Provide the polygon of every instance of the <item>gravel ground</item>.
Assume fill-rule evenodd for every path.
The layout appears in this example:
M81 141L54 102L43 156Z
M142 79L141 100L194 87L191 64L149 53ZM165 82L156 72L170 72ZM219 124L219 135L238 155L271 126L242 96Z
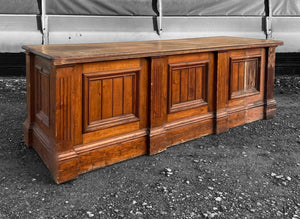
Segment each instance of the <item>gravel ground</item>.
M52 180L46 168L34 150L25 146L22 131L22 124L26 116L26 82L24 77L0 78L0 199L0 218L291 218L296 219L300 217L300 76L277 76L275 82L275 98L278 103L277 113L275 119L258 121L232 129L228 132L218 135L211 135L168 148L165 152L152 156L143 156L80 175L77 179L57 186Z

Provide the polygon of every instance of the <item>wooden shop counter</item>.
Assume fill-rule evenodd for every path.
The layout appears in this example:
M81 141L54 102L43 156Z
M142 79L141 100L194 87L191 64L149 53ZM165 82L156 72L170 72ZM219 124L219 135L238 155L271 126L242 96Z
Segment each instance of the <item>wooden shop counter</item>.
M91 44L23 46L26 51L27 75L27 118L24 124L24 135L26 144L34 148L48 167L55 181L59 183L75 178L82 173L111 164L145 154L155 154L164 150L169 146L210 134L225 132L230 128L264 118L268 119L273 117L276 111L276 103L273 97L274 80L275 48L283 43L279 41L231 37L209 37L203 38L157 41Z

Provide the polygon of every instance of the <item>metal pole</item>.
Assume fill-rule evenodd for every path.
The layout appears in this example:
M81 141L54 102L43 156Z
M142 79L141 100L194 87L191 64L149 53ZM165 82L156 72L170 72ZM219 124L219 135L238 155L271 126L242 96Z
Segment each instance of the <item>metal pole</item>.
M43 42L41 42L45 45L49 44L49 36L48 21L48 17L46 13L46 0L41 0L42 13L41 16L42 30L43 38Z
M158 29L158 34L161 35L162 31L162 15L163 17L162 10L162 0L158 0L158 8L159 14Z
M268 0L268 12L269 12L267 17L266 18L266 29L267 39L271 39L272 37L272 0Z

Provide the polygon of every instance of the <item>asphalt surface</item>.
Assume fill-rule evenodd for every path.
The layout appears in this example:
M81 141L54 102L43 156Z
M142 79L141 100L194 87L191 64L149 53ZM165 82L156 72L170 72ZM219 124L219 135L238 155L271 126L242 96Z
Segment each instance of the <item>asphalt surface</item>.
M47 169L35 151L31 148L26 147L23 140L22 125L26 116L26 82L24 77L0 77L0 218L291 218L295 219L300 218L300 76L276 76L275 85L275 98L278 104L275 118L268 120L262 120L231 129L228 133L207 136L168 148L165 152L152 156L143 156L103 168L81 175L76 179L57 186L51 178Z

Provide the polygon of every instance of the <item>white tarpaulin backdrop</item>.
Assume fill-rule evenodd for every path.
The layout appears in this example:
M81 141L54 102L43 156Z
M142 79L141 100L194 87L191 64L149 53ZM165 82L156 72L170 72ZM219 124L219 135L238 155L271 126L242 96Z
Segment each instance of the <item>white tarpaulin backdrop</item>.
M112 16L150 16L157 15L157 0L46 0L47 14L78 15L99 15L103 16L107 15ZM181 0L162 0L163 8L163 14L167 16L234 16L242 15L243 16L260 16L265 14L265 0L191 0L187 1ZM41 0L0 0L0 14L40 14L41 9ZM272 0L273 15L283 16L296 15L300 16L300 0Z
M128 16L157 15L157 1L147 0L71 0L56 0L54 1L47 1L47 13L52 14L70 14L93 15L107 15L114 16L123 15ZM245 0L191 0L187 1L179 0L162 0L163 8L163 15L166 16L188 16L211 15L263 15L264 13L264 0L253 0L249 1Z
M283 40L285 45L276 50L282 52L300 52L300 0L162 0L162 18L158 18L158 0L45 0L46 14L42 14L42 0L0 0L0 52L22 52L21 46L25 44L87 43L98 42L111 42L166 39L184 38L222 35L261 38L272 37L270 38ZM271 3L272 19L267 19L269 15L269 2Z

